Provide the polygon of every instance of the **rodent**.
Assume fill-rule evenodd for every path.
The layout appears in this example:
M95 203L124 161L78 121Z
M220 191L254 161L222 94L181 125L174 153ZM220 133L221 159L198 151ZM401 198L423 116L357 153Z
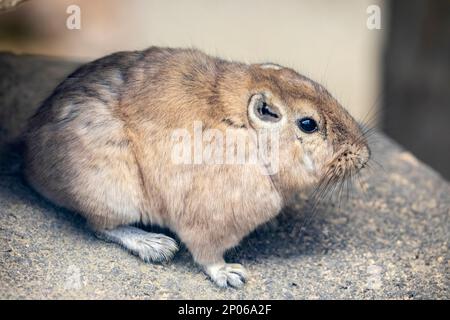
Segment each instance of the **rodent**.
M313 188L326 178L334 183L361 169L369 161L370 151L360 126L324 87L291 69L274 64L245 64L212 57L196 49L150 47L142 51L118 52L84 65L67 77L44 102L30 121L25 136L24 174L29 184L42 195L56 204L81 214L99 237L119 244L146 261L169 260L179 248L177 242L169 236L147 232L132 225L139 223L158 225L172 230L188 248L194 259L217 285L222 287L243 285L247 275L242 265L225 263L223 253L235 246L255 228L275 217L298 192ZM268 174L264 163L242 164L179 164L172 161L173 131L181 128L192 134L194 121L201 122L205 129L229 130L240 137L263 130L276 131L279 136L278 170Z

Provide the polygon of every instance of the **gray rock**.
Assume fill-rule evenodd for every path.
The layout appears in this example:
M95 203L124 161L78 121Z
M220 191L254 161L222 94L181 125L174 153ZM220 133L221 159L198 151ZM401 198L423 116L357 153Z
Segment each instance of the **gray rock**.
M375 165L362 176L350 193L339 201L321 201L314 216L308 210L308 203L302 198L272 222L259 228L228 254L228 260L241 262L248 268L250 279L243 289L219 289L213 285L193 262L187 250L182 248L171 263L162 265L145 263L116 246L96 239L79 216L50 204L27 186L20 174L20 157L13 148L2 145L0 153L0 299L57 299L78 298L172 299L182 298L209 299L374 299L378 298L401 299L449 299L449 258L448 254L450 201L450 185L436 173L382 134L376 134L377 143L372 146L375 159L381 166ZM23 127L23 123L5 127L8 115L14 114L9 108L16 108L22 120L34 112L38 102L76 64L28 56L0 55L0 104L1 108L0 127L9 140ZM9 66L8 73L4 73L5 66ZM3 91L8 85L12 90Z

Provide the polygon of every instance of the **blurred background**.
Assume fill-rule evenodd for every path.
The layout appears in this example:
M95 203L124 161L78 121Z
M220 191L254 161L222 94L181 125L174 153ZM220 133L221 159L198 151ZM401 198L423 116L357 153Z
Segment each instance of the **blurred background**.
M60 57L65 59L84 62L120 50L139 50L152 45L176 47L195 47L224 58L249 62L273 62L291 67L325 85L332 93L357 119L378 127L449 179L450 171L450 0L425 1L349 0L344 1L324 0L267 0L263 1L251 0L165 0L77 0L0 0L0 9L15 7L0 13L0 51ZM80 29L68 29L65 24L72 12L66 13L71 4L80 7ZM380 28L372 29L366 26L374 5L380 8Z

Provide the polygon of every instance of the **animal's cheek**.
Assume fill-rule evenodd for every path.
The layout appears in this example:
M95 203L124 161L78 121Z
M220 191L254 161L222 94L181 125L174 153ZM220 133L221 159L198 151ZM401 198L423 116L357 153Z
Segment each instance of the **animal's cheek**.
M332 160L334 156L335 152L333 144L329 142L326 143L326 149L325 147L326 152L325 159L326 157L325 161L328 162Z
M315 172L319 174L322 172L333 157L333 149L331 145L327 143L323 143L310 148L309 149L309 153L313 161L314 167Z
M304 167L307 172L312 173L316 171L316 166L315 162L308 152L304 152L302 158Z

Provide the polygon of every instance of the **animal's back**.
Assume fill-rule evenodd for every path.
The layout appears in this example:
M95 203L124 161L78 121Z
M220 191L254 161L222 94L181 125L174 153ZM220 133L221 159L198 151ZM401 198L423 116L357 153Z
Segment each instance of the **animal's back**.
M57 204L76 211L86 216L95 227L112 227L124 221L139 220L141 190L138 169L128 137L126 128L118 112L118 108L130 69L140 60L141 53L125 52L111 55L85 65L78 69L62 82L42 105L36 114L30 121L29 127L26 133L25 174L31 185L43 195Z

